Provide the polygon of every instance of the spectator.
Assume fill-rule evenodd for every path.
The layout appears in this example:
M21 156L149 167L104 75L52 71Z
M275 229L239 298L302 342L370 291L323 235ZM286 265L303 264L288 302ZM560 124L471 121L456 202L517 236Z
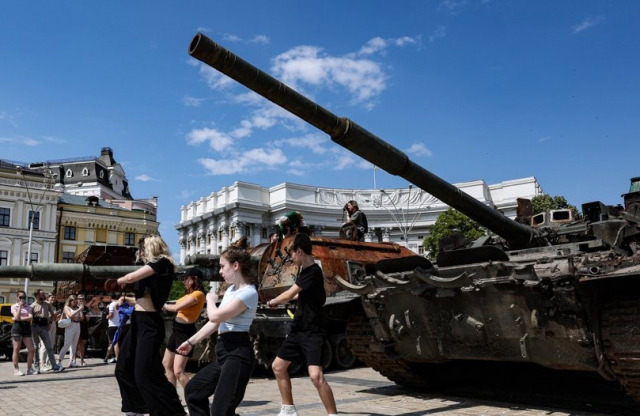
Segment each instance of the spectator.
M14 376L23 376L26 374L19 370L19 353L23 343L28 350L27 361L27 375L38 374L38 371L33 368L32 364L34 356L34 346L31 337L31 326L30 322L33 316L31 308L27 303L25 291L17 291L17 300L15 304L10 307L14 322L11 329L11 333L13 345L12 359L14 367Z
M278 233L274 232L269 235L269 243L276 243L278 240Z
M124 294L116 301L115 308L119 318L119 323L115 331L111 342L107 350L106 358L108 357L113 349L120 346L121 342L124 338L130 325L130 319L134 309L133 306L126 302L126 298ZM117 363L117 355L116 358L108 361L110 363Z
M281 410L278 416L298 416L293 401L291 381L287 370L292 361L302 358L307 362L309 377L319 393L320 398L329 416L336 415L337 411L332 389L324 377L322 367L322 348L325 336L325 323L322 308L326 300L322 270L313 257L311 239L305 234L297 234L290 250L291 258L294 264L300 267L300 271L292 287L266 303L268 308L278 304L285 304L297 297L298 304L291 327L290 333L282 344L272 365L282 400Z
M55 354L56 350L57 334L57 322L60 317L61 310L57 308L55 295L50 292L46 294L46 301L54 312L51 318L48 328L49 337L51 342L52 350ZM36 351L36 354L40 354L41 360L41 371L49 371L56 366L56 360L50 361L44 343L41 343L39 351Z
M45 354L43 354L43 363L45 355L48 358L50 363L55 363L55 357L49 333L49 327L55 316L55 312L52 305L45 301L46 295L43 290L39 289L34 292L34 301L31 305L33 319L31 329L32 340L35 348L35 363L34 368L37 373L42 369L44 370L44 366L40 368L40 355L41 345L44 345ZM53 365L53 371L58 372L64 369L58 365Z
M343 231L346 239L357 241L364 241L364 237L368 230L368 222L365 214L359 208L357 201L351 200L343 207L346 214L346 221L343 225L341 231Z
M283 216L279 218L276 222L276 226L279 232L279 236L281 236L284 238L288 237L298 232L299 228L306 225L304 221L303 217L300 212L296 211L289 211Z
M107 335L109 343L108 345L107 352L103 361L106 363L115 363L119 354L119 348L120 342L118 341L114 343L114 336L120 324L120 315L118 312L118 302L119 296L115 293L111 293L110 296L111 301L108 307L108 311L106 317L108 322ZM114 354L114 358L109 358L112 352Z
M82 307L79 306L76 296L70 295L67 299L63 308L62 316L71 319L71 324L64 330L64 344L59 353L58 365L61 365L63 359L67 352L69 352L69 362L68 367L72 368L76 367L76 360L77 346L80 334L80 321L84 319Z
M78 356L80 359L80 366L86 366L87 364L84 359L85 355L87 342L89 338L89 320L90 318L89 309L86 305L85 300L85 296L82 294L78 294L77 297L78 301L78 305L82 310L83 317L79 320L80 328L80 333L78 341L77 352Z
M186 294L175 302L175 304L165 304L163 309L176 314L172 329L172 333L168 341L163 360L163 365L165 369L165 374L170 382L175 386L178 380L184 390L190 378L184 373L188 359L193 356L193 349L186 354L182 354L176 351L177 347L197 332L196 323L204 306L205 300L204 288L201 281L202 273L196 268L190 268L184 275L183 282L186 292Z

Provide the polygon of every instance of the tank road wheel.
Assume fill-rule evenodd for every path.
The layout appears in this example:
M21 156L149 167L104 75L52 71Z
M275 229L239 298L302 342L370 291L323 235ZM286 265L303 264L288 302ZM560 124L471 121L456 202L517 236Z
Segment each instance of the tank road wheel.
M629 396L636 401L640 401L640 328L638 324L640 317L640 299L613 299L603 306L601 318L601 332L605 358L608 362L619 383L623 386Z
M332 347L328 339L325 339L322 349L322 367L323 371L325 371L329 369L333 361L334 356L333 352Z
M271 365L277 354L277 347L281 344L274 338L266 337L260 334L255 337L253 345L257 364L267 370L271 372Z
M348 344L347 339L344 335L339 335L336 339L335 343L334 354L334 361L337 366L342 369L347 369L352 368L356 361L356 358L349 348Z
M431 379L427 378L429 374L425 374L421 375L421 371L415 369L406 361L402 359L393 359L388 357L381 342L375 338L373 330L366 317L362 315L359 314L350 316L347 326L346 334L348 342L348 346L355 356L362 362L390 380L398 384L410 387L423 388L428 385Z

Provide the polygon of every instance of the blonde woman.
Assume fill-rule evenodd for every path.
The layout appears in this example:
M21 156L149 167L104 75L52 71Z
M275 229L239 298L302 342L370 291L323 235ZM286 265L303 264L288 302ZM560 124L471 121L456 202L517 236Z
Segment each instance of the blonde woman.
M176 389L165 376L162 364L161 347L165 335L164 324L161 312L163 306L166 302L174 279L175 262L171 257L167 244L157 235L149 235L140 239L138 247L138 258L145 266L118 279L118 284L123 288L129 284L136 283L134 291L136 297L126 297L127 303L135 305L131 320L130 328L121 344L120 353L116 364L115 375L120 388L122 403L121 410L127 415L143 414L148 413L152 416L182 416L186 414L182 405Z
M67 352L69 352L69 362L68 367L72 368L76 367L76 360L77 346L80 335L80 321L84 318L83 309L79 306L78 301L75 295L70 295L67 299L63 308L62 315L71 320L71 324L65 328L64 339L64 344L60 351L58 362L59 366Z

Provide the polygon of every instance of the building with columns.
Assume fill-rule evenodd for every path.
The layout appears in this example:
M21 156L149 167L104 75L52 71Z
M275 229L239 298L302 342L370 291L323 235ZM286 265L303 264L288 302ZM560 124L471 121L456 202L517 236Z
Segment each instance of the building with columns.
M68 263L91 246L136 246L139 238L145 234L158 232L157 197L136 200L131 196L124 169L114 160L112 148L104 147L99 157L89 157L28 163L0 160L0 265L27 265L28 242L31 241L31 262L50 263ZM7 281L0 281L0 302L15 302L15 291L24 287L24 279L11 279ZM53 289L53 282L29 282L29 294L39 287L48 292ZM29 239L29 229L31 214L35 212L34 228Z
M284 183L268 188L246 182L235 182L230 185L181 207L181 221L176 226L181 249L180 262L192 254L218 254L234 241L246 236L251 246L268 242L268 236L275 231L275 221L287 212L293 210L301 212L306 224L314 236L338 237L340 228L345 221L343 208L349 199L357 201L361 210L367 215L369 227L365 240L375 242L390 241L399 243L422 255L422 242L440 213L446 211L449 207L428 193L414 187L391 189L352 189L324 188L288 183ZM455 186L487 205L497 209L512 219L516 217L517 198L531 198L543 192L534 176L490 185L481 180L456 184Z

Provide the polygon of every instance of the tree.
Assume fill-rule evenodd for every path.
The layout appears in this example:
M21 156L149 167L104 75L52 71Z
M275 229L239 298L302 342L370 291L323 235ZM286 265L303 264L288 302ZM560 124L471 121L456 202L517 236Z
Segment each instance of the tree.
M444 238L449 236L456 232L462 233L467 239L474 240L485 234L485 230L476 222L470 219L465 215L450 207L447 211L439 215L434 225L430 230L430 234L424 238L423 244L431 259L435 259L440 249L440 241Z
M534 215L541 212L546 212L551 210L562 209L570 209L576 214L578 213L578 209L573 205L569 204L564 196L556 196L552 197L547 194L541 194L532 198L531 201L533 212Z

